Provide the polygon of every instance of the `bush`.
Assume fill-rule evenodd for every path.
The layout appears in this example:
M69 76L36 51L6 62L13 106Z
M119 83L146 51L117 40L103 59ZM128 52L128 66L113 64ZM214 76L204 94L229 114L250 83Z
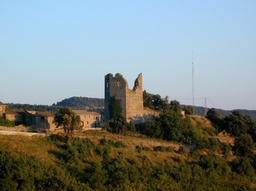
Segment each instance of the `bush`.
M154 151L166 152L166 148L163 146L156 146L155 148L154 146Z
M149 147L144 146L140 145L137 145L136 147L136 151L139 153L143 151L151 151L151 148Z
M224 157L228 158L231 154L231 150L232 150L229 144L225 143L223 143L221 147L223 155L224 155Z
M201 156L201 152L200 149L196 149L191 152L190 153L190 157L194 158L195 160L199 160Z
M13 121L11 121L2 117L0 117L0 126L13 127L15 126L15 122Z
M197 145L199 149L209 149L213 151L214 152L218 151L220 148L220 144L218 140L214 138L204 138L202 139L197 141L196 145Z
M182 155L188 154L189 151L188 150L185 146L180 146L178 150L179 155L180 154L184 154Z
M59 133L57 134L51 134L48 138L49 141L56 142L62 142L66 143L68 141L67 136L67 135Z
M250 164L250 159L246 157L241 157L243 158L238 158L236 159L232 162L233 170L240 174L240 175L244 175L250 177L252 179L254 178L255 172L255 171L251 163Z
M126 146L126 144L125 143L121 141L118 141L114 143L114 146L117 148L125 148Z
M141 153L142 151L142 146L137 145L136 148L136 152Z
M153 150L155 151L164 152L173 152L174 151L174 147L167 146L169 147L161 146L156 146L156 148L155 146Z
M107 146L107 145L110 146L117 148L125 148L126 146L126 144L125 143L121 141L117 141L115 142L112 140L108 140L105 138L104 138L100 140L100 145Z
M239 156L246 156L250 158L254 157L253 156L254 145L252 137L248 134L244 134L246 135L241 135L241 136L235 139L235 143L234 148L235 154Z
M142 150L145 151L151 151L151 148L149 147L142 147Z
M172 152L176 149L173 147L170 146L166 147L166 152Z
M102 156L103 156L104 151L100 146L96 145L94 149L94 151L97 155Z

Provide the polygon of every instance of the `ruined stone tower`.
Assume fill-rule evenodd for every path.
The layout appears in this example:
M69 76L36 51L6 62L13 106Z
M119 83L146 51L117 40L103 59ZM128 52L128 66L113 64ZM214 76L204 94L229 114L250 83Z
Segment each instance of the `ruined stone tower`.
M142 78L142 74L140 73L136 79L134 83L134 86L132 90L129 87L127 82L120 73L118 73L114 76L114 78L112 74L107 74L105 77L105 121L109 120L109 112L108 107L110 99L110 97L115 96L115 98L121 101L122 112L128 121L132 120L141 116L143 116L144 112L143 105L143 99Z

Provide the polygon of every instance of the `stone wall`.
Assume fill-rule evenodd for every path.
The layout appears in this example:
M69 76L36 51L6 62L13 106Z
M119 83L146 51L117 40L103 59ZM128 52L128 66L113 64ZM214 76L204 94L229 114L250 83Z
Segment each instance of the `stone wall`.
M91 112L84 110L73 110L76 114L80 116L81 121L81 125L83 129L83 130L87 128L93 128L100 127L102 126L101 121L101 114L96 112Z
M6 110L6 105L0 104L0 117L2 117Z
M139 74L134 83L134 86L132 90L131 91L128 87L126 94L126 118L128 119L133 117L134 116L141 116L144 114L143 110L143 97L142 80L142 74Z
M106 121L109 120L110 116L109 115L108 104L109 106L110 97L115 96L116 99L121 100L121 104L123 115L126 116L126 92L128 88L128 86L127 82L123 77L122 75L118 73L113 78L113 75L111 74L107 74L105 77L105 117L104 117Z
M133 89L130 89L126 80L120 73L118 73L114 76L111 74L107 74L105 77L105 113L104 117L105 121L109 120L109 112L108 108L109 102L111 97L115 96L115 98L121 101L122 112L128 121L133 120L131 121L138 122L143 122L145 118L146 119L152 118L156 112L149 109L148 110L143 107L143 93L142 74L139 74L134 83L134 85Z

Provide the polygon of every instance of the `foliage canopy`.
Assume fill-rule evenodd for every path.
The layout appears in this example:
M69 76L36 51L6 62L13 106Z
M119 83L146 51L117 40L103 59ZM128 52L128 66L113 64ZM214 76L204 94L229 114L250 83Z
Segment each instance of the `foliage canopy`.
M57 129L59 126L63 126L64 132L73 132L73 130L78 129L80 126L81 121L80 116L75 114L71 108L67 107L62 107L64 108L59 108L58 112L55 114L54 118L54 122L56 126Z

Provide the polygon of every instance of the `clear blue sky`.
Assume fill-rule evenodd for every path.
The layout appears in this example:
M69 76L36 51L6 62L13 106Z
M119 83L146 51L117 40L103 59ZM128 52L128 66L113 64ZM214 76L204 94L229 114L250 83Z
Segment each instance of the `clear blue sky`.
M163 0L99 1L75 1L55 0L33 1L22 1L0 0L0 101L7 103L52 104L70 97L75 96L104 98L104 76L108 73L122 73L132 89L135 78L139 73L143 73L143 89L150 93L159 94L163 97L168 96L170 100L176 99L182 104L192 104L192 50L195 70L194 77L195 105L204 106L204 97L207 97L207 106L224 109L256 109L256 0L236 0L192 1Z

